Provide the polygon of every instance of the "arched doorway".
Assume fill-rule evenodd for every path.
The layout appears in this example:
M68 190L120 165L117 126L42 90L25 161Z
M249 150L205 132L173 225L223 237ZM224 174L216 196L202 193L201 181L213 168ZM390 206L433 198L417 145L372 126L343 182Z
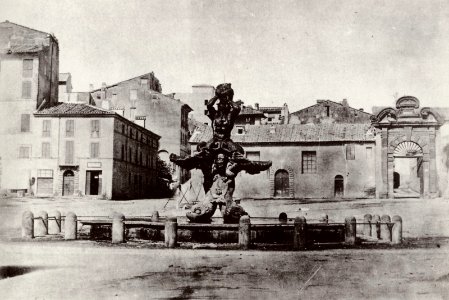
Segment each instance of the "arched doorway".
M342 175L336 175L334 179L334 197L337 198L342 198L344 195L344 180Z
M406 141L397 145L393 153L394 159L393 186L395 197L420 197L423 189L423 175L422 160L423 152L421 147L416 142Z
M274 196L281 197L285 197L289 196L289 175L287 171L283 169L279 169L275 174L274 191Z
M74 174L72 170L66 170L63 174L63 190L62 195L64 196L73 195L74 193Z

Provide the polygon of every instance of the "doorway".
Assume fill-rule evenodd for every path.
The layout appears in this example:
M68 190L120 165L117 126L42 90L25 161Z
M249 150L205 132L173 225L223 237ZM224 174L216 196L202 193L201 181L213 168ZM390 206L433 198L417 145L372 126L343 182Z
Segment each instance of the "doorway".
M277 197L285 197L289 196L289 175L287 171L282 169L278 170L275 174L275 181L274 196Z
M334 197L337 198L342 198L344 195L344 180L342 175L336 175L334 179Z
M65 196L73 195L74 193L74 174L72 170L66 170L63 174L63 191L62 195Z
M398 144L394 151L394 163L393 184L394 196L402 198L404 197L419 198L423 193L424 182L423 165L423 152L421 147L416 143L408 141Z
M99 195L102 189L102 171L86 171L86 195Z

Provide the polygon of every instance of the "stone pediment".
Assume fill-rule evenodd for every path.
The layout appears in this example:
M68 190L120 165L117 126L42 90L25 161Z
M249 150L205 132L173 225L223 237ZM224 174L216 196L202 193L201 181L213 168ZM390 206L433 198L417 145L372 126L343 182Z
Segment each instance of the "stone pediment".
M432 108L428 107L420 108L420 104L418 99L412 96L405 96L400 98L396 102L396 108L389 107L383 109L376 115L371 118L372 123L374 126L397 125L401 126L402 125L428 125L439 126L443 124L444 122L443 118L439 116L438 112Z

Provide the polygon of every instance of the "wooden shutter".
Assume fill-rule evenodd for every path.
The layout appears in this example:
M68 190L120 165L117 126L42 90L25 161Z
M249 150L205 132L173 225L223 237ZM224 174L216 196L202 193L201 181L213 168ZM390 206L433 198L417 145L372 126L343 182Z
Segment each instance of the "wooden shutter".
M66 145L65 162L68 164L73 164L74 160L74 142L72 141L66 141Z
M30 115L28 114L22 114L21 117L21 132L29 132L30 130Z

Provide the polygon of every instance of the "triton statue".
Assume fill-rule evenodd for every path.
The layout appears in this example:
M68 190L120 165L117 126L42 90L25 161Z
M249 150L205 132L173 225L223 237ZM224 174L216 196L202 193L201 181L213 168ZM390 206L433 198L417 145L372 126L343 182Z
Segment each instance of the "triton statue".
M170 160L182 168L190 169L197 168L201 170L204 176L204 181L203 185L205 193L205 197L203 201L193 206L186 215L191 222L205 223L209 223L218 206L221 211L224 219L224 223L238 223L241 216L247 214L244 209L233 201L233 195L235 188L235 178L240 171L245 171L250 174L255 174L268 169L271 165L271 161L251 161L245 158L243 148L238 144L233 142L231 138L231 132L234 126L235 121L241 110L241 101L234 102L233 97L234 93L230 83L225 83L217 86L215 96L209 100L207 105L208 115L212 122L213 137L210 141L199 143L197 147L197 153L190 157L181 158L171 153Z

